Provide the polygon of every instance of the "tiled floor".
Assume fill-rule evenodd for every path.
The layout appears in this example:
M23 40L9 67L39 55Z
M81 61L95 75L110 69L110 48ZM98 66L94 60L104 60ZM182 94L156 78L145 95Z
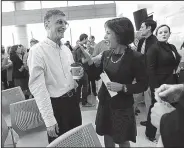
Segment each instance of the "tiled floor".
M146 116L145 115L145 109L144 104L139 104L138 108L139 108L141 112L137 117L136 115L137 129L138 133L136 143L132 143L131 141L131 147L155 147L156 145L156 144L151 142L147 140L144 134L145 130L145 128L144 126L140 126L139 122L145 120ZM83 124L92 123L94 126L95 127L96 108L96 106L92 107L81 107L82 114ZM9 135L5 143L5 147L12 147L12 144L10 134ZM95 97L91 95L91 96L88 97L88 101L96 104L96 102L97 102ZM104 147L103 137L102 136L98 136L103 147ZM16 140L18 140L18 136L16 134Z

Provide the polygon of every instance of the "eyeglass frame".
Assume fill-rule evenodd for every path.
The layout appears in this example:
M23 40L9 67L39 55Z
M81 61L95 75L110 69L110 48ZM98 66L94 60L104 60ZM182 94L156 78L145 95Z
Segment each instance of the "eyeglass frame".
M63 20L59 20L57 21L56 22L56 23L64 26L65 24L66 28L66 30L69 26L69 23L67 21ZM61 24L59 23L62 22Z

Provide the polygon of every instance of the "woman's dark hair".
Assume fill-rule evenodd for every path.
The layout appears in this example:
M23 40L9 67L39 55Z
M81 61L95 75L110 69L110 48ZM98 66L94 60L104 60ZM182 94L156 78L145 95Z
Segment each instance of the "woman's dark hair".
M71 46L69 41L66 41L65 45L68 46L71 51L73 51L73 50L72 46Z
M1 49L1 54L4 54L5 52L5 48L2 44Z
M19 45L13 45L11 48L10 55L16 54L17 48L18 50Z
M7 52L9 55L11 51L11 47L13 46L8 46L7 48Z
M125 17L120 17L122 18L117 18L109 20L105 22L105 26L106 26L114 32L116 36L117 42L122 45L127 45L131 44L134 40L134 28L132 23L129 19Z
M11 61L13 57L18 55L16 53L16 52L19 46L20 45L13 45L11 48L10 55L10 59Z
M155 33L157 37L158 31L161 27L165 27L164 26L168 28L170 33L171 33L170 27L168 25L165 24L158 26Z

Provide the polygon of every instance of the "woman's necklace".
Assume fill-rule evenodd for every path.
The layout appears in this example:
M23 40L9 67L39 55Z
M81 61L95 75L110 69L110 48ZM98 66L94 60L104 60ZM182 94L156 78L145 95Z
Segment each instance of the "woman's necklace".
M120 58L116 61L113 61L112 56L111 57L111 62L115 64L119 62L122 58L124 55L124 53L123 53Z

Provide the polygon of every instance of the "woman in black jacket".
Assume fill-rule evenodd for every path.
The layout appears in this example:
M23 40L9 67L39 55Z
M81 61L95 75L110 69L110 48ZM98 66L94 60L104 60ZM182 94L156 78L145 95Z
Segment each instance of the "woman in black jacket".
M129 46L134 40L134 29L132 23L128 18L122 17L109 20L105 23L106 34L104 38L110 43L110 50L103 52L101 59L101 63L99 68L96 68L92 60L82 47L80 46L85 56L85 57L89 59L88 64L93 66L94 75L98 75L104 71L106 72L108 76L111 81L105 84L103 82L98 94L99 104L96 117L96 132L100 135L104 135L104 139L105 147L115 147L115 143L119 144L120 147L129 147L130 145L129 141L136 142L136 134L137 136L136 124L133 105L134 104L133 93L141 93L147 89L147 80L146 69L143 56L142 54L135 51L131 50ZM116 96L111 97L108 91L118 92ZM135 77L137 83L132 84Z
M12 76L13 74L14 82L15 86L20 86L24 94L26 94L26 93L28 89L28 81L27 76L28 78L28 72L25 68L23 62L23 50L22 46L18 45L15 45L11 47L10 58L11 62L12 60L13 66L13 71Z
M167 43L171 33L170 28L169 26L164 24L165 25L160 25L156 30L156 34L158 41L150 47L150 48L147 53L147 65L149 80L149 85L151 90L152 102L151 106L150 106L147 118L146 132L146 136L151 140L155 139L155 137L157 129L151 124L151 120L150 116L151 112L151 108L153 107L155 102L156 102L154 94L155 88L159 87L163 84L176 84L177 82L177 76L176 71L180 62L180 58L181 58L175 46L171 44Z

